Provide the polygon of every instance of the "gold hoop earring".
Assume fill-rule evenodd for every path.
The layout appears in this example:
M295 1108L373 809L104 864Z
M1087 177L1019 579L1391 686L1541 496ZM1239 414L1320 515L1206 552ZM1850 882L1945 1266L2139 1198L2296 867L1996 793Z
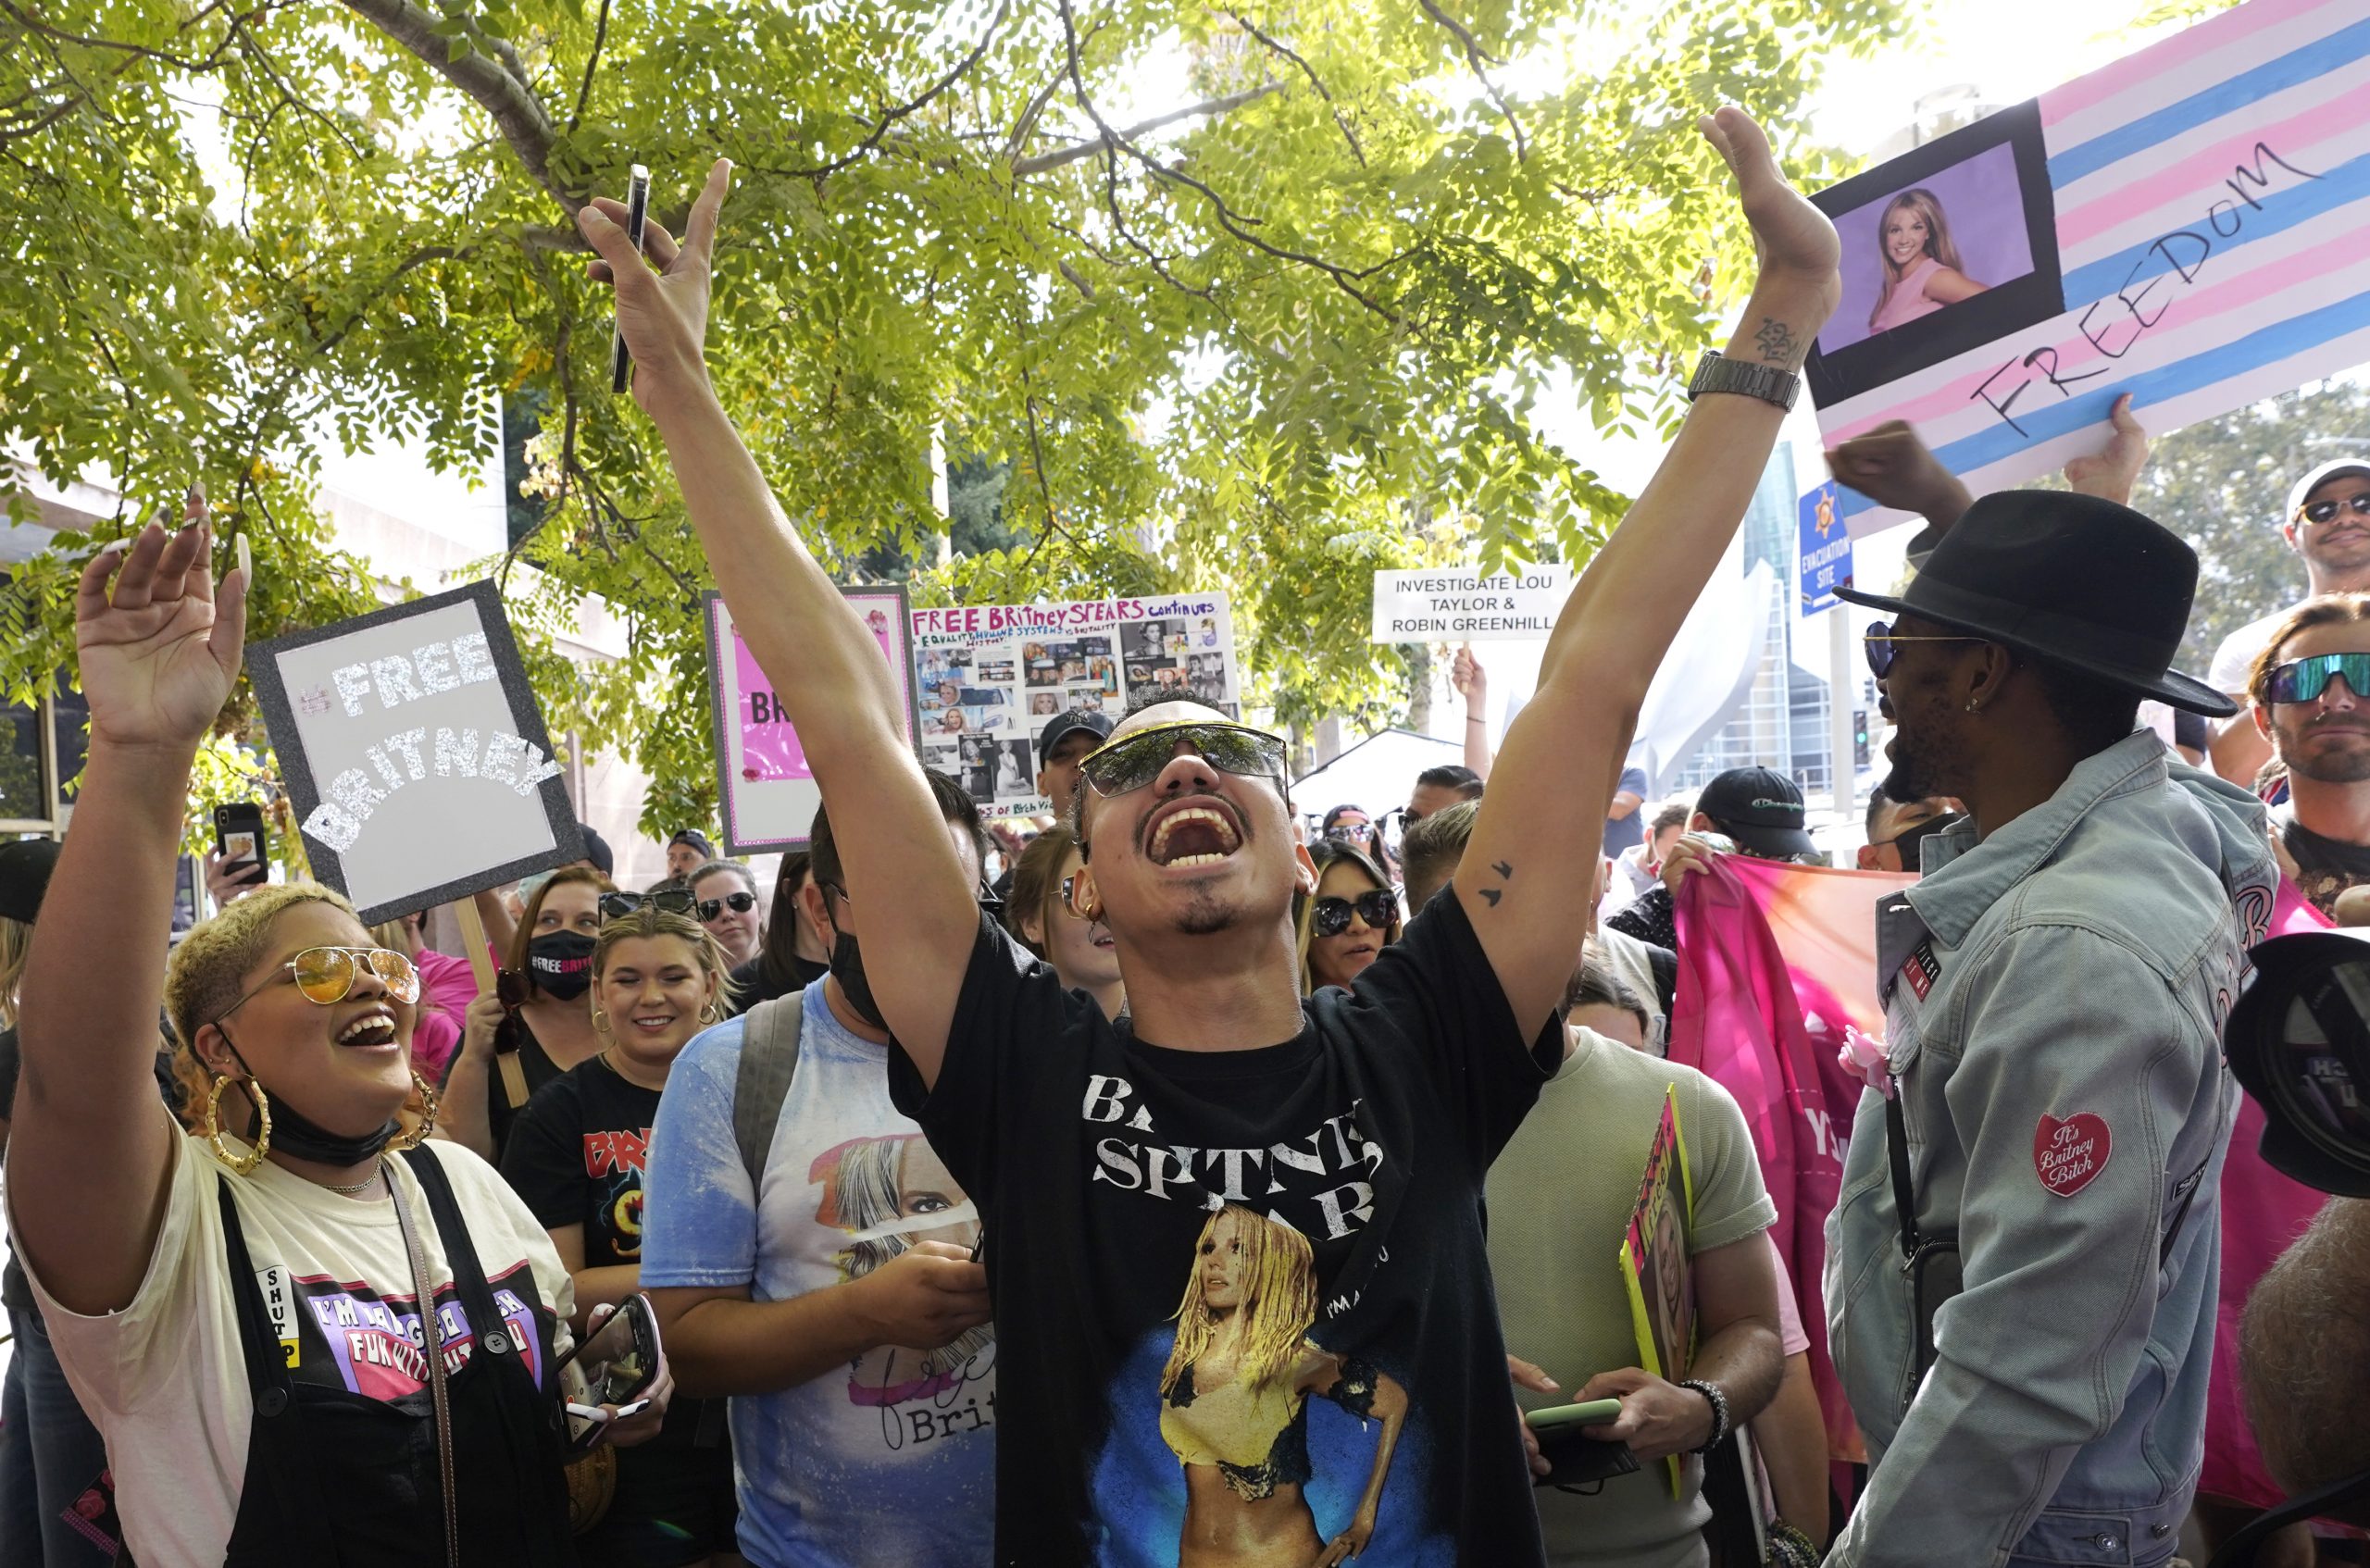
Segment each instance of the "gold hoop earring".
M217 1158L239 1175L247 1175L264 1161L269 1150L270 1117L268 1096L258 1082L251 1078L243 1086L256 1106L258 1120L256 1140L248 1154L233 1155L224 1144L218 1115L218 1104L224 1089L237 1081L224 1076L216 1077L206 1101L205 1134Z
M596 1008L592 1011L591 1021L597 1033L607 1033L606 1015L605 1010Z
M433 1129L442 1098L415 1068L411 1073L415 1088L422 1101L421 1120L413 1131L395 1139L392 1146L396 1151L417 1148L428 1139Z
M702 1024L713 1025L721 1018L721 1010L717 1002L710 1001L703 1005L697 1015Z

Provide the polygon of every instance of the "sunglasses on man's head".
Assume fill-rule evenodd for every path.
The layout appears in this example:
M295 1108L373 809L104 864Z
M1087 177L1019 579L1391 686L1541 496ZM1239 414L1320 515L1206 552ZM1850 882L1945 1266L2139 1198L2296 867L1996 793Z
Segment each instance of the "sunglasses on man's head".
M2299 510L2299 515L2311 523L2326 524L2336 518L2342 510L2350 509L2358 517L2370 517L2370 491L2348 496L2326 498L2306 503Z
M2342 675L2350 692L2359 698L2370 692L2370 653L2339 653L2307 657L2280 664L2269 671L2264 689L2265 700L2272 703L2293 703L2318 701L2332 679Z
M730 893L719 899L701 900L695 907L700 919L705 922L714 922L727 908L735 913L746 913L755 908L756 899L755 894L743 890Z
M1183 721L1149 727L1102 746L1080 762L1080 773L1097 792L1106 797L1120 796L1152 784L1177 755L1180 741L1219 771L1241 778L1273 777L1281 788L1287 743L1279 737L1238 725L1216 721Z
M1312 912L1312 930L1316 937L1332 937L1348 930L1353 912L1370 927L1379 930L1387 929L1396 917L1397 910L1395 896L1390 890L1378 889L1360 895L1353 900L1334 896L1322 897L1315 901Z
M1341 841L1363 844L1370 841L1376 831L1371 822L1353 822L1341 821L1324 830L1324 837Z
M264 989L277 982L282 974L292 977L300 994L316 1004L329 1006L347 999L360 974L366 969L379 979L395 1000L407 1003L417 1002L420 992L419 976L412 961L402 952L391 949L322 946L301 950L279 966L278 970L225 1009L216 1021L226 1018Z
M603 894L599 902L601 913L607 918L621 918L632 914L647 903L663 912L687 915L694 911L695 897L688 889L669 889L648 893L613 891Z

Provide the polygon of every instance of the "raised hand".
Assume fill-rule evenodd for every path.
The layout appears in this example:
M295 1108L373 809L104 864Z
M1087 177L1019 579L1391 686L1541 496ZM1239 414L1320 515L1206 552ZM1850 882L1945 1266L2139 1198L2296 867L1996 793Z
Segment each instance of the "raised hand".
M184 527L169 534L160 521L151 522L131 544L111 546L92 559L81 573L76 600L76 635L81 688L89 703L94 743L193 752L218 715L241 669L249 572L233 569L217 592L209 559L213 535L200 492L192 491Z
M1728 163L1737 180L1740 205L1753 231L1765 280L1779 274L1814 282L1829 314L1840 298L1840 244L1831 221L1787 181L1763 129L1742 110L1730 105L1698 121L1699 131Z
M655 274L636 253L623 226L629 209L614 198L598 197L577 214L579 228L602 259L588 264L587 276L614 283L619 330L637 365L632 390L637 403L655 416L705 387L704 340L710 301L715 235L732 171L729 159L717 159L692 210L681 243L654 218L645 218L642 248L660 269Z
M1453 687L1468 707L1478 707L1486 703L1488 680L1486 669L1475 655L1469 644L1460 648L1452 664L1451 679Z
M2150 437L2131 411L2132 395L2127 392L2116 399L2110 413L2111 433L2105 445L2098 454L2079 455L2067 462L2063 472L2069 485L2076 492L2127 504L2139 472L2151 450Z
M1906 421L1890 419L1825 453L1828 468L1837 480L1884 505L1925 516L1940 529L1947 529L1973 502L1966 486L1950 472Z

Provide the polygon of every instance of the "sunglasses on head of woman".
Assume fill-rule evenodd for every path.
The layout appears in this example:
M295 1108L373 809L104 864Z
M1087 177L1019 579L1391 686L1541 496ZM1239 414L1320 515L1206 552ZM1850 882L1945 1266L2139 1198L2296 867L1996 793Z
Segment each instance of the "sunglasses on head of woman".
M360 972L367 967L396 1000L405 1003L417 1002L420 990L418 970L406 955L392 949L321 946L302 949L218 1015L217 1022L229 1016L263 989L278 982L282 975L292 976L298 991L308 1001L322 1006L331 1005L347 999Z
M1079 765L1082 776L1097 792L1107 797L1122 795L1152 784L1174 759L1181 741L1217 770L1238 777L1275 778L1281 789L1287 744L1280 737L1223 721L1189 720L1149 727L1108 743L1087 755Z
M2336 518L2342 510L2349 508L2357 517L2370 517L2370 492L2364 492L2349 496L2326 498L2307 503L2298 509L2300 516L2314 524L2326 524Z
M2264 690L2265 700L2273 704L2306 703L2319 700L2333 678L2342 675L2350 692L2359 699L2370 691L2370 653L2339 653L2307 657L2279 664L2267 674Z
M718 918L724 910L729 909L735 913L747 913L755 908L756 902L755 894L743 890L730 893L720 898L699 901L695 908L699 917L703 922L711 922Z
M606 918L620 918L630 915L647 902L662 912L684 915L692 913L695 906L695 896L688 890L668 889L648 893L612 891L602 894L599 903L600 912Z
M1315 902L1312 914L1312 930L1316 937L1332 937L1348 930L1353 912L1369 927L1378 930L1386 930L1396 921L1397 908L1395 896L1390 890L1378 889L1360 895L1354 900L1334 896L1321 897Z

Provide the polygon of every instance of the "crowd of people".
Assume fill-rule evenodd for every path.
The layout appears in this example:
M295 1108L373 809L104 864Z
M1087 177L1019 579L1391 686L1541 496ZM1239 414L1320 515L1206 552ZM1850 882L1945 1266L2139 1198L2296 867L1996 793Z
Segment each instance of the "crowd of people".
M680 241L653 220L643 264L605 198L580 218L711 571L804 741L826 804L768 891L695 828L672 834L662 883L621 890L610 849L470 901L487 952L439 952L417 915L371 928L326 887L210 879L220 907L156 965L131 933L168 928L191 763L240 673L251 567L218 575L204 507L92 558L76 599L90 754L65 841L0 844L0 1126L6 1139L11 1358L0 1438L0 1564L2164 1564L2177 1553L2196 1493L2216 1341L2222 1182L2236 1103L2217 1039L2284 875L2338 921L2369 901L2370 464L2329 464L2299 480L2286 527L2310 579L2298 606L2237 635L2207 682L2172 670L2197 585L2193 553L2125 504L2146 447L2127 416L2072 492L1967 496L1903 428L1838 449L1838 476L1933 523L1918 568L1865 641L1894 735L1859 851L1887 1027L1847 1129L1817 1313L1805 1322L1754 1142L1759 1087L1672 1060L1690 903L1725 856L1823 864L1793 778L1747 766L1662 803L1626 755L1645 690L1750 501L1810 342L1840 297L1833 227L1787 184L1758 126L1728 109L1702 128L1731 169L1762 262L1735 339L1703 365L1669 457L1572 590L1528 703L1492 751L1481 662L1457 654L1466 759L1413 778L1405 804L1294 802L1283 741L1192 699L1034 716L1046 823L988 822L964 783L918 764L879 648L786 519L705 382L707 291L730 168L714 169ZM2296 1381L2296 1335L2360 1361L2325 1292L2365 1278L2358 1210L2340 1201L2263 1287L2264 1378ZM1676 1354L1651 1354L1623 1249L1666 1113L1681 1135ZM2370 1462L2356 1406L2259 1400L2264 1457L2286 1477ZM570 1352L646 1301L664 1356L631 1400L583 1381ZM2143 702L2220 723L2212 734L2146 727Z

